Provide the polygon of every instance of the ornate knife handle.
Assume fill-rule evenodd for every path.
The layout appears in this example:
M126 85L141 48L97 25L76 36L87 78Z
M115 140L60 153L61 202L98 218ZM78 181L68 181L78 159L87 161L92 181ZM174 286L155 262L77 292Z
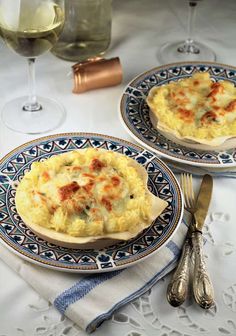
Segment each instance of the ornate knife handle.
M214 292L212 283L209 276L207 272L206 266L203 254L203 240L201 232L192 232L192 241L195 259L195 263L193 279L193 292L195 300L202 308L207 309L211 307L214 302Z
M168 286L167 291L167 299L170 304L175 307L180 306L185 300L187 296L188 291L189 279L189 264L191 252L191 247L189 238L188 240L187 238L183 247L181 257L179 263L171 281Z

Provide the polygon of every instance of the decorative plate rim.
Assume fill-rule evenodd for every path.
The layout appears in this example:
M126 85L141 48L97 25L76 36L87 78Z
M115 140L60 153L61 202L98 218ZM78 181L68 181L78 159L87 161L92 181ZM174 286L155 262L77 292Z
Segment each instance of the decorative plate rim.
M167 244L177 230L182 220L183 214L183 196L178 182L174 174L168 166L159 158L154 153L150 153L153 155L154 159L168 174L171 179L169 182L178 194L178 211L175 223L172 224L171 228L164 238L149 250L148 253L143 252L141 256L139 254L133 258L135 260L125 260L109 269L96 269L89 267L74 265L58 265L52 260L41 260L39 256L31 253L23 250L21 246L17 246L11 241L0 230L0 242L10 250L20 257L39 266L43 266L47 268L62 271L77 273L98 273L112 271L122 269L126 267L132 266L148 257ZM122 146L126 145L140 152L146 151L146 149L141 146L132 143L126 140L108 135L88 132L70 132L66 133L59 133L41 137L24 143L9 152L0 159L0 166L13 155L20 153L20 151L25 149L31 145L39 145L45 141L56 141L61 138L66 137L70 138L77 137L84 137L92 140L97 137L101 138L106 141L113 141L117 142ZM105 248L100 250L103 251L107 249ZM53 247L51 247L52 251Z
M137 75L127 84L123 90L122 94L118 103L118 108L119 118L123 126L130 136L135 140L142 146L160 156L161 159L165 158L170 160L176 162L192 166L200 167L213 168L225 168L236 167L236 161L232 163L213 163L199 162L189 161L183 158L179 158L177 155L173 156L159 150L147 140L139 134L134 133L132 129L129 124L127 124L124 118L125 112L122 108L122 105L126 105L124 103L127 93L126 92L129 87L135 88L135 86L131 86L138 80L145 76L154 72L162 70L166 70L172 67L176 67L196 65L203 66L214 66L223 67L224 69L228 68L236 71L236 66L216 62L202 61L184 61L182 62L176 62L172 63L164 64L160 66L154 67L141 73ZM226 150L222 150L222 154L228 151ZM177 145L181 148L184 146ZM220 153L219 151L215 151L216 153ZM194 150L197 152L199 150Z

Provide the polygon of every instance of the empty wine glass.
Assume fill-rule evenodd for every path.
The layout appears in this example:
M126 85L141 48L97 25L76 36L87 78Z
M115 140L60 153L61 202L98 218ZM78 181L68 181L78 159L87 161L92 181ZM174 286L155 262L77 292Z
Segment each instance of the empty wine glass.
M6 103L2 111L2 119L6 126L13 130L23 133L34 134L45 132L53 129L59 126L65 118L65 111L62 105L55 101L49 98L37 97L35 87L35 58L52 48L57 41L64 24L64 0L0 0L0 34L6 44L18 54L27 58L28 62L29 76L29 93L28 97L18 97Z
M200 0L189 0L188 2L189 6L189 10L187 30L187 39L184 41L179 41L171 43L167 43L161 47L158 53L158 58L161 63L169 63L179 61L196 61L200 60L211 61L215 61L216 57L215 53L206 45L193 39L194 23L197 5Z

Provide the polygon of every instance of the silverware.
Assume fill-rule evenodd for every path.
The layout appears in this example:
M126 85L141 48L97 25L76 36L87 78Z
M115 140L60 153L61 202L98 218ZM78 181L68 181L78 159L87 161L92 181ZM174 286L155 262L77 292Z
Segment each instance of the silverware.
M194 222L193 223L192 242L195 259L195 263L193 279L193 291L194 297L196 301L202 308L207 309L213 305L214 301L214 292L212 283L209 276L206 268L205 259L203 253L203 245L202 230L209 207L212 193L213 185L213 180L210 175L206 174L203 178L197 200L195 204L195 210L193 213Z
M181 305L185 300L187 296L189 283L189 265L192 246L194 251L195 261L193 284L193 293L196 301L202 308L209 308L213 303L213 287L206 270L206 267L203 255L202 230L209 206L211 197L213 184L212 177L209 175L204 175L196 203L192 186L192 176L189 174L181 174L181 185L185 198L185 208L192 216L193 221L190 224L187 236L182 252L180 260L172 279L167 289L167 298L170 304L175 307Z
M192 246L191 241L192 227L190 223L186 239L184 245L182 249L180 260L174 273L171 281L168 286L167 291L167 299L170 304L175 307L180 306L186 299L188 293L189 281L189 266L191 254ZM180 182L181 188L184 194L185 204L185 209L189 209L190 206L189 201L189 194L191 194L191 200L193 196L192 190L188 188L189 183L186 182L188 178L190 179L191 177L186 177L185 174L181 174Z
M189 277L189 264L192 246L191 245L190 236L189 238L187 237L183 247L181 257L177 267L175 271L171 281L168 286L167 291L167 299L168 301L172 306L177 307L181 305L186 299L188 293Z

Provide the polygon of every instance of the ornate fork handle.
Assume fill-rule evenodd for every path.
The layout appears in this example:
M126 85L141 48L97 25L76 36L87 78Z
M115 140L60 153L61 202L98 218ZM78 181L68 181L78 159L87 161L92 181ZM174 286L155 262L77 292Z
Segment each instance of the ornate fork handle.
M193 279L193 291L194 297L196 301L202 308L207 309L211 307L214 303L213 299L214 295L213 286L211 282L210 278L207 272L206 266L203 254L203 240L201 232L192 232L192 241L195 259L195 263Z
M178 265L171 281L168 286L167 291L167 297L168 301L172 306L176 307L181 305L185 300L187 296L188 291L189 279L189 263L190 259L191 251L190 239L186 239L185 243L183 247L181 257Z

